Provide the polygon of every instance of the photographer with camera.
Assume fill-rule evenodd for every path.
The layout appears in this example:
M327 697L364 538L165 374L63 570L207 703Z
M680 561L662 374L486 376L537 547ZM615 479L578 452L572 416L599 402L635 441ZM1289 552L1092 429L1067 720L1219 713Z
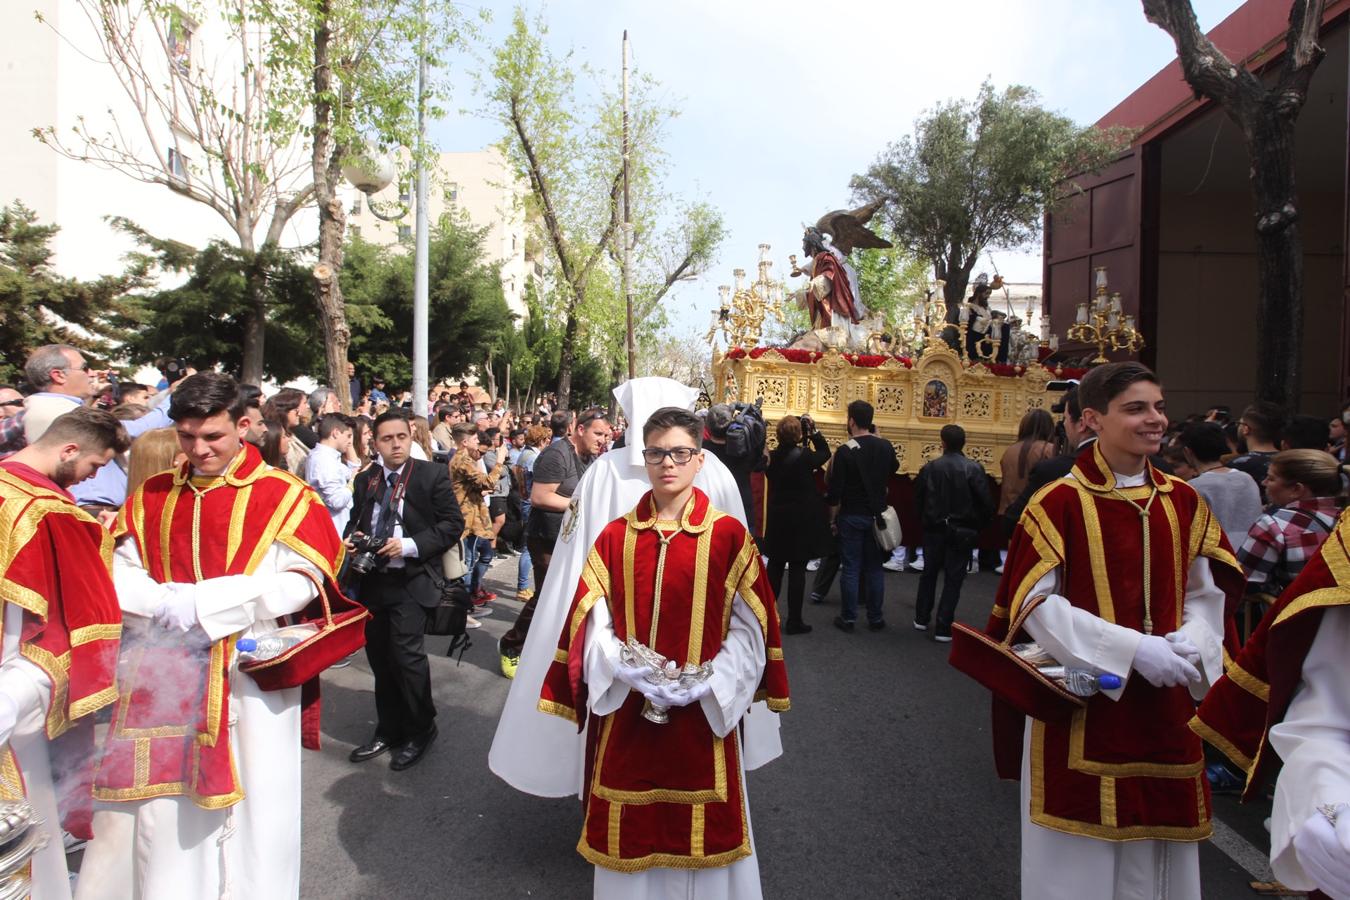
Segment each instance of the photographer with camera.
M776 427L778 445L771 454L766 473L769 486L765 533L769 580L776 597L781 597L782 579L786 568L788 581L787 602L788 614L784 629L786 634L805 634L813 629L802 618L807 561L832 554L834 539L828 528L824 500L816 486L815 471L829 462L831 453L827 442L810 417L788 415L780 419Z
M445 466L410 458L412 435L408 419L400 413L388 412L375 419L373 433L378 462L357 476L354 487L355 511L347 527L347 545L351 554L347 578L359 582L359 599L373 615L366 625L366 652L375 680L377 723L373 739L350 753L352 762L363 762L393 750L391 768L398 772L418 762L437 735L429 669L423 639L428 614L439 605L443 588L442 554L459 540L464 524Z

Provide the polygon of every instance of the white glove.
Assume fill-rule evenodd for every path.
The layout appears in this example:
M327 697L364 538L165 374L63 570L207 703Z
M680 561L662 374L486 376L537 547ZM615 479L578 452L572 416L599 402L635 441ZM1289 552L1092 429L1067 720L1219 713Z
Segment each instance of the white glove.
M186 583L173 583L166 585L170 591L169 597L154 611L154 618L157 624L169 630L187 633L199 624L196 607L196 593L194 584Z
M1174 645L1165 638L1154 635L1143 635L1139 643L1131 667L1155 687L1183 686L1189 682L1199 682L1201 677L1196 667L1172 650Z
M18 703L8 694L0 693L0 745L7 744L10 740L17 725L20 711Z
M683 707L696 703L711 692L711 686L707 681L697 683L688 688L682 687L677 684L666 684L655 686L647 696L654 704L669 708Z
M1165 638L1169 643L1173 652L1195 666L1199 666L1201 659L1201 654L1199 649L1187 634L1179 630L1166 635Z
M1336 826L1332 825L1319 811L1306 820L1295 835L1293 842L1298 859L1303 869L1321 891L1335 898L1350 898L1350 811L1342 803Z
M615 668L614 675L616 679L647 697L655 687L644 679L653 672L652 666L629 666L619 663Z

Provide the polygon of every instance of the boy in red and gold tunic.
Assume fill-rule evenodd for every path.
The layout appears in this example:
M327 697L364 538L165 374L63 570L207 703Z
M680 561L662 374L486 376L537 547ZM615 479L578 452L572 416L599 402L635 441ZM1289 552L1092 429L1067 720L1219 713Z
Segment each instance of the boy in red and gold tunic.
M1155 896L1200 900L1197 842L1210 836L1210 801L1200 740L1186 727L1197 701L1221 675L1227 606L1241 596L1243 578L1219 525L1202 498L1188 484L1154 469L1148 458L1158 452L1167 421L1161 387L1150 369L1133 362L1106 364L1091 371L1078 389L1085 423L1097 439L1082 450L1071 473L1036 493L1015 530L987 634L1001 641L1013 619L1030 607L1020 640L1035 640L1062 665L1121 676L1124 686L1094 695L1068 722L1052 723L1023 717L996 698L994 712L995 757L1000 776L1022 781L1022 896L1084 900Z
M596 866L596 897L691 896L701 898L759 898L761 894L743 782L738 724L757 697L776 712L788 709L788 690L774 599L753 541L740 522L715 509L691 483L702 464L700 420L686 410L672 407L656 411L644 425L644 457L652 488L629 514L605 527L591 550L541 693L540 710L573 720L588 731L586 815L578 851ZM689 687L650 684L648 667L625 665L620 648L630 637L678 665L711 663L711 678ZM656 725L641 714L646 702L669 708L669 723Z

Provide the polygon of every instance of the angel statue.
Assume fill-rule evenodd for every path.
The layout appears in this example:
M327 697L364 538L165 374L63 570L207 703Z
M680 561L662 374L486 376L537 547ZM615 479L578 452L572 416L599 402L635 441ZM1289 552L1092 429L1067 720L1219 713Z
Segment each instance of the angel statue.
M893 245L865 227L885 200L878 200L851 211L836 210L821 217L815 226L806 228L803 238L803 252L808 260L799 268L796 255L790 257L792 277L807 276L809 282L794 293L795 300L809 313L812 330L794 345L814 349L843 346L852 349L863 349L872 330L861 324L868 314L859 293L857 272L848 262L848 254L856 247L867 249L889 248Z

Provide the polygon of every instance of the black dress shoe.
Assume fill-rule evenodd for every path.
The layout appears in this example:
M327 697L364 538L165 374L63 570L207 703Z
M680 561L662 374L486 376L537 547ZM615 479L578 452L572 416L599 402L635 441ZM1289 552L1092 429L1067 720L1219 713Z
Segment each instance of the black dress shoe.
M844 619L840 616L836 616L834 620L835 627L847 633L852 633L855 628L855 623Z
M433 725L429 731L421 737L408 741L396 750L389 767L395 771L401 771L414 765L420 760L437 736L437 728Z
M377 736L371 741L354 749L349 756L350 761L360 763L379 756L391 750L393 745Z
M791 635L808 633L812 631L812 626L803 622L796 622L788 621L784 628L785 633Z

